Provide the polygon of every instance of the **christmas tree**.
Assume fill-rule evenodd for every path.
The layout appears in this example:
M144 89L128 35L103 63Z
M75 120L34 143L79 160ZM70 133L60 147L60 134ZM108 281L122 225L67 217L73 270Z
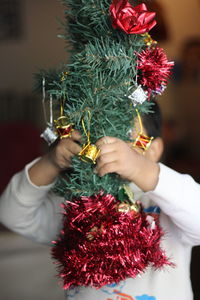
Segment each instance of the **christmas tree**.
M168 61L163 49L159 48L148 32L156 24L154 12L149 12L145 4L120 0L64 0L65 14L64 32L62 36L71 46L71 52L70 61L54 72L44 71L39 75L40 81L45 78L45 89L49 96L52 115L58 107L59 114L54 122L52 116L47 128L49 133L42 134L51 144L58 136L62 138L70 137L70 133L74 128L82 133L83 141L82 150L77 157L73 158L73 168L62 173L58 179L54 191L68 200L64 205L63 229L52 251L54 257L60 263L60 275L63 279L65 289L77 285L91 285L97 287L114 282L118 282L127 277L133 277L142 272L151 262L156 268L168 262L158 244L162 233L158 225L154 228L150 226L139 204L134 203L134 200L127 187L128 183L116 174L110 174L100 177L94 171L99 151L95 144L102 136L113 136L128 142L134 142L128 134L133 127L135 117L151 112L152 98L162 93L167 83L173 63ZM141 133L138 137L141 144L144 137L147 144L150 140ZM149 234L151 238L149 243Z

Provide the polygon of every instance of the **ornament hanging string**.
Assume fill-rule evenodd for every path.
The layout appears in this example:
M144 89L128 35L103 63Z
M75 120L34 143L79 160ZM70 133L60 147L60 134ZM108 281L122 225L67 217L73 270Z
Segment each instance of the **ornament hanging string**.
M60 117L64 116L64 108L65 100L64 97L61 101L60 110Z
M49 119L50 121L50 125L53 126L53 97L51 93L50 95L50 115Z
M54 129L53 118L53 107L52 102L53 104L53 99L52 94L50 94L49 101L49 111L50 109L49 116L49 122L47 121L46 104L46 94L45 83L45 79L43 76L42 83L42 103L44 119L46 126L47 126L43 133L39 136L41 137L47 142L49 146L54 143L58 136Z
M99 150L96 145L92 144L91 145L90 136L90 131L91 117L91 113L88 109L86 112L88 116L88 132L86 129L84 118L83 116L82 121L82 127L85 134L87 138L87 143L83 145L83 147L81 151L79 153L79 157L80 157L82 161L91 163L96 164L96 160L100 152L100 148Z
M88 115L88 131L87 131L85 126L84 117L82 119L82 127L87 138L87 144L88 144L92 143L90 141L90 131L91 117L91 113L88 109L86 112Z
M45 89L46 83L45 79L43 76L42 83L42 96L43 94L42 101L43 111L45 124L51 126L49 127L53 127L53 99L52 94L50 94L49 101L49 123L47 120L47 115L45 101L46 103L46 87Z
M43 97L42 100L43 112L44 116L45 124L47 124L47 117L46 112L45 101L46 97L45 84L45 79L43 76L42 83L42 93Z
M140 114L139 113L138 109L136 109L136 111L139 123L140 129L140 130L139 134L143 134L143 126Z

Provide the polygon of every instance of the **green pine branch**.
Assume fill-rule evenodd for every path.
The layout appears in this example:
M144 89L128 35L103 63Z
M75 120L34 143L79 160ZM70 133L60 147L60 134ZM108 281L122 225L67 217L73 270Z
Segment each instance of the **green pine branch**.
M43 71L37 76L40 81L44 76L47 82L47 93L52 95L55 103L59 106L60 102L65 100L64 112L71 122L75 124L75 128L80 131L83 137L83 144L87 143L87 132L90 133L90 142L95 144L97 140L105 135L117 137L126 141L129 140L128 132L133 126L136 113L135 108L128 97L129 88L133 87L137 88L137 70L136 66L137 62L136 53L141 51L146 46L142 35L128 35L120 31L112 28L109 12L109 7L112 1L104 0L63 0L65 18L63 38L72 45L74 51L68 64L63 64L62 67L55 71ZM94 164L84 162L78 157L73 158L73 170L68 170L60 176L54 189L58 193L68 199L73 199L73 197L88 196L103 191L117 195L121 185L125 183L117 174L110 174L101 178L94 172L95 168ZM145 101L142 105L138 105L139 112L144 113L148 113L151 108L151 102ZM86 133L83 127L83 122L86 129Z

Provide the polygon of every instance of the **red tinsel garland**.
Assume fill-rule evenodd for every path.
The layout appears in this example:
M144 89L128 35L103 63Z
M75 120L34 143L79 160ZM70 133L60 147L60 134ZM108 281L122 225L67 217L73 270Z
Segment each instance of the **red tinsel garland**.
M63 288L67 289L73 286L90 286L98 288L114 282L116 283L129 277L134 278L145 270L147 266L151 265L156 268L159 268L166 264L170 264L164 253L160 247L160 239L163 234L157 220L153 220L154 226L151 226L146 214L142 209L138 212L131 210L128 212L120 212L118 208L119 203L113 195L101 193L90 197L82 197L71 202L67 202L63 204L64 212L64 227L58 240L53 242L52 254L53 258L57 260L59 275L63 281Z
M143 87L147 89L149 95L153 92L160 95L167 84L167 79L169 78L171 74L171 70L174 65L174 62L169 62L165 53L163 49L158 47L154 47L156 48L149 48L137 54L138 56L138 68L141 72L141 74L139 74L139 82Z

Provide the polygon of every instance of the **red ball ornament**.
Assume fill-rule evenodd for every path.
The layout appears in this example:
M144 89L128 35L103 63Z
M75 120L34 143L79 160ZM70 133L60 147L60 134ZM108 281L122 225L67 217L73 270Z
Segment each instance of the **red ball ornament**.
M125 202L122 206L113 195L101 193L90 197L83 197L75 199L72 203L67 201L63 206L64 210L64 215L63 219L64 223L63 229L58 240L53 242L52 255L56 262L59 272L59 276L63 281L63 288L66 289L76 286L90 286L98 288L111 283L116 283L129 277L135 278L139 274L143 273L149 264L158 269L166 264L170 264L164 253L160 247L160 239L163 233L156 219L150 222L139 204L132 207Z

